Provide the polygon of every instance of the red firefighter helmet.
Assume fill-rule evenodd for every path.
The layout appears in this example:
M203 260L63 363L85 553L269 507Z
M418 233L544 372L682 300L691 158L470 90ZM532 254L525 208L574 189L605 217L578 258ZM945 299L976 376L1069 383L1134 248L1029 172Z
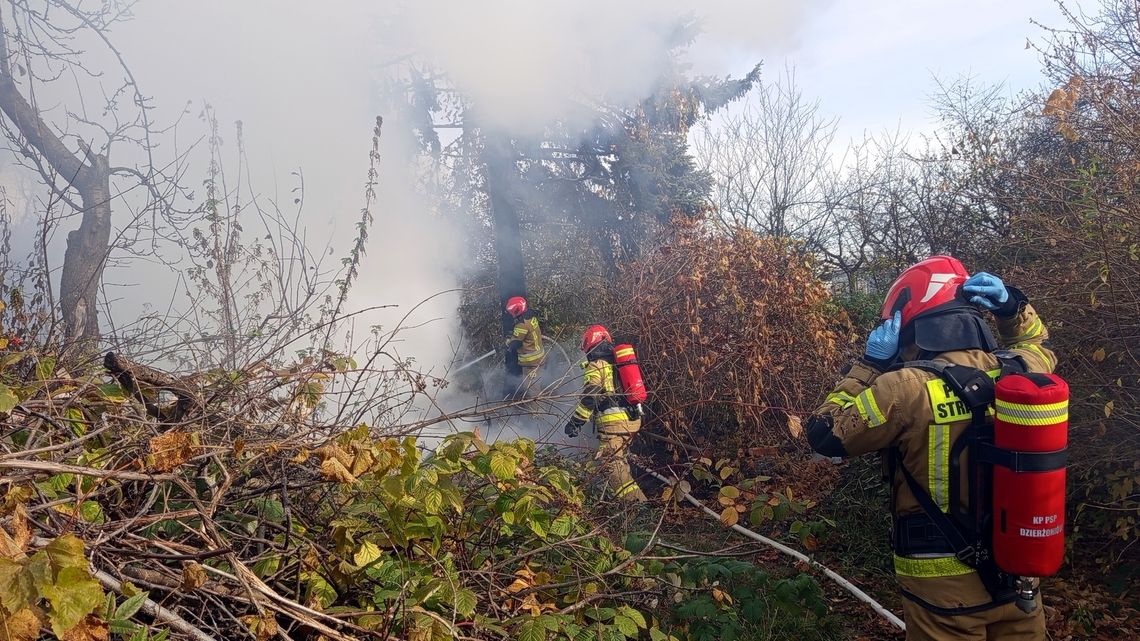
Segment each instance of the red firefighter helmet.
M612 342L612 337L605 327L600 325L592 325L584 332L580 350L585 353L589 353L594 347L603 342Z
M901 321L904 326L910 323L915 317L954 300L958 287L970 277L962 263L955 258L941 255L928 258L904 270L891 286L885 299L881 312L881 319L891 319L897 311L902 311Z
M520 296L515 296L508 299L505 306L507 313L516 318L526 312L527 308L527 303L526 299Z

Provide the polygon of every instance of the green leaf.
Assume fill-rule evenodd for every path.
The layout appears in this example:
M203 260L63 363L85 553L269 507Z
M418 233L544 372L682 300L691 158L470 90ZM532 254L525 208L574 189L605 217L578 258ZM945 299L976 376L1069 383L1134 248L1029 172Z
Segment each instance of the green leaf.
M92 578L86 568L69 566L63 568L57 575L55 584L45 586L43 593L48 600L51 606L48 616L53 631L57 637L63 637L64 633L75 627L89 614L103 604L104 596L101 586Z
M663 632L657 627L653 627L649 629L651 641L667 641L668 635Z
M8 414L20 402L16 395L12 392L10 388L0 382L0 413Z
M285 512L283 504L279 501L275 499L270 499L266 498L259 501L258 506L259 516L264 520L275 523L283 523L285 516Z
M264 579L273 575L279 570L281 559L280 555L274 555L260 560L252 568L254 573L260 578Z
M647 623L641 612L629 606L622 606L619 610L622 615L634 621L639 628L647 628Z
M566 537L570 534L574 520L572 516L568 515L564 515L557 518L551 523L550 530L550 534L559 537Z
M130 618L136 614L142 607L147 598L148 593L140 593L126 600L120 605L116 609L113 616L114 619L125 620Z
M465 588L458 589L454 596L454 607L457 614L466 617L470 617L475 611L478 600L476 595L472 590Z
M103 511L101 506L97 501L87 500L80 505L79 513L84 520L90 523L103 523Z
M614 618L613 623L621 632L624 635L629 638L636 638L638 634L638 627L635 621L623 615L619 615Z
M547 635L545 627L536 619L532 619L524 622L519 628L518 635L518 641L546 641Z
M426 493L423 499L423 506L425 511L430 514L437 514L441 511L443 504L443 493L436 489L432 489Z
M54 372L56 367L56 360L53 358L41 358L36 365L36 370L37 378L42 381L49 379Z
M514 459L509 456L496 453L491 455L490 466L491 473L501 480L509 480L514 478L517 465Z

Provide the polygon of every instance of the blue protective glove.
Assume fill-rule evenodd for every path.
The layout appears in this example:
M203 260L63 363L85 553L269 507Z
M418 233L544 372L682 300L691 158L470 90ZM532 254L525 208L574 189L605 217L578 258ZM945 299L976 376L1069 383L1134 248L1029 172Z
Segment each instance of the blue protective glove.
M885 363L893 360L898 351L899 335L901 328L901 311L896 311L893 318L884 321L870 333L865 351L865 355L868 360L879 363Z
M985 272L978 272L970 277L962 286L963 291L970 302L991 311L995 311L1001 308L1009 299L1009 293L1002 280L996 276Z

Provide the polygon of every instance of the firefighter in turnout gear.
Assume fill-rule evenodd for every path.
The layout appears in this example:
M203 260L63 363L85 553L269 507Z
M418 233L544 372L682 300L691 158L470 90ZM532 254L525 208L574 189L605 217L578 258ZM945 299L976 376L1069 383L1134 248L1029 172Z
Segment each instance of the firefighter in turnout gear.
M864 357L854 362L807 423L806 432L813 449L825 457L850 457L880 451L891 487L892 541L896 578L904 597L904 613L908 640L1045 640L1044 619L1038 594L1035 609L1030 614L1017 607L1012 581L981 561L987 555L955 554L955 544L942 531L952 519L927 516L936 509L953 518L966 512L971 502L968 452L954 445L976 418L940 375L919 367L919 361L970 366L994 378L1010 371L1052 373L1057 361L1047 342L1048 332L1023 293L985 272L970 276L957 259L937 255L905 270L892 286L882 308L883 323L870 334ZM982 309L993 313L1004 350L999 347L982 316ZM979 421L993 423L992 415L977 414Z
M537 316L528 306L526 299L519 296L509 298L504 308L514 321L512 333L505 339L505 349L516 354L522 377L518 390L524 393L537 379L538 371L546 356Z
M579 402L565 428L565 434L575 438L580 432L582 426L593 419L600 442L598 456L603 462L611 488L618 498L631 503L643 503L648 499L632 476L627 457L630 444L640 428L641 419L637 409L629 405L615 368L615 353L613 341L607 330L599 325L593 325L584 333L581 349L586 355L586 361L582 365L584 372L584 388Z

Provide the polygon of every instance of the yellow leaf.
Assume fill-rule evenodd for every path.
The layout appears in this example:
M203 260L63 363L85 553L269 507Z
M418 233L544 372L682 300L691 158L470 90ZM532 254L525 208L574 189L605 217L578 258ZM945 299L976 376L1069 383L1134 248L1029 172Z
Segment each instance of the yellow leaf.
M739 518L739 514L734 507L726 507L722 512L720 518L721 523L726 526L730 527L736 524Z
M1104 414L1106 418L1110 417L1113 411L1114 407L1114 401L1108 401L1104 407Z
M667 486L662 490L661 500L666 501L670 500L673 494L673 486Z
M203 568L199 563L192 561L184 561L182 565L182 580L181 587L184 592L192 592L206 583L207 577Z
M735 504L734 499L724 496L718 496L718 503L724 506L731 506Z
M507 587L506 591L509 593L514 593L519 592L530 587L528 583L522 579L517 578Z
M1094 362L1101 362L1105 359L1106 353L1104 348L1100 347L1093 352L1092 358Z
M353 560L358 567L363 567L372 563L381 557L382 553L379 547L374 543L370 541L364 541L354 555Z

